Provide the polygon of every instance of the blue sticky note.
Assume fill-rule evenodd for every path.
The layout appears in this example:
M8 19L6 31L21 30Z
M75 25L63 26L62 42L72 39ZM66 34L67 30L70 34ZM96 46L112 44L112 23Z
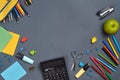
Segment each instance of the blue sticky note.
M26 76L26 72L20 64L16 61L16 62L9 67L1 73L1 75L4 79L5 80L20 80L20 78L22 78L25 74Z

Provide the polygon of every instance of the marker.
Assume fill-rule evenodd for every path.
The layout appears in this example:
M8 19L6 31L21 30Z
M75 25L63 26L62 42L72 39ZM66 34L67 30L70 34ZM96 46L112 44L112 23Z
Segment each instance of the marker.
M103 48L106 52L113 60L116 64L119 64L118 60L117 60L107 48L104 44Z
M95 58L91 57L90 58L92 61L98 68L104 75L105 73L102 69L94 59Z
M115 58L116 56L109 45L106 41L102 41L102 42L108 49L112 54Z
M100 65L108 72L111 74L112 74L112 71L107 67L100 62L95 58L93 59Z
M75 78L77 78L77 79L81 76L82 76L83 73L85 73L85 71L89 68L90 64L86 63L88 64L86 64L76 73Z
M119 57L111 41L110 38L107 38L107 40L109 44L117 58L119 58Z
M120 51L120 46L115 36L113 34L112 38L118 50L119 53Z
M101 58L97 58L97 60L101 62L103 64L114 72L116 72L116 70L104 62Z
M105 57L103 56L105 55L103 55L99 53L97 54L107 62L112 65L112 66L117 67L115 64Z
M97 70L94 66L91 66L92 69L97 72L100 76L106 80L108 80L108 78Z
M17 53L16 57L28 63L33 64L34 62L35 61L30 58L26 56L25 56L21 53Z

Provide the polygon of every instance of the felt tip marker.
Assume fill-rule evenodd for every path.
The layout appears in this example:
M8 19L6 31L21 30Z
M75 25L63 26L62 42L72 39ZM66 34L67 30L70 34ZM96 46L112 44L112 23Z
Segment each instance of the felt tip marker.
M90 64L86 63L88 64L86 64L76 73L75 78L77 78L78 79L81 75L82 77L82 73L83 75L88 68L89 68Z
M33 64L34 62L35 61L30 58L26 56L25 56L21 53L17 53L16 57L28 63Z

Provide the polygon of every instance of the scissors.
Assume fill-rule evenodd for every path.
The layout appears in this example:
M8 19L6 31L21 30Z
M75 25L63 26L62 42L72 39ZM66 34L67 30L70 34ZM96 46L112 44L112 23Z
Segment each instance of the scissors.
M76 64L76 60L77 58L80 59L80 55L82 54L77 54L77 53L74 49L71 53L71 55L73 59L73 63L71 67L71 71L75 71Z

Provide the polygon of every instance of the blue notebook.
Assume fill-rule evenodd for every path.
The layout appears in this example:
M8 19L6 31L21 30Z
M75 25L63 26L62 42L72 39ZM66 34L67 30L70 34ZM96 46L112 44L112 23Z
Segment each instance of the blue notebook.
M16 61L16 62L9 67L1 73L1 75L4 79L5 80L20 80L25 74L26 76L26 72L20 64Z

